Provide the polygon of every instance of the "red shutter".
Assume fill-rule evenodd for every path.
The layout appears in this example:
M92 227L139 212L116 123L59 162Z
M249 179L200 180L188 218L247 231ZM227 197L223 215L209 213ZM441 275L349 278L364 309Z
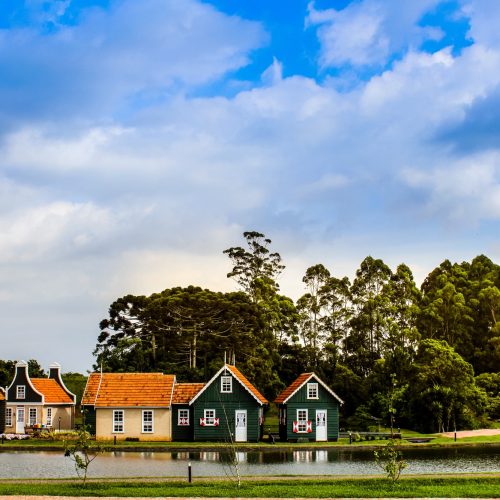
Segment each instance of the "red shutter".
M204 418L200 418L200 426L205 426L205 420Z
M293 432L296 433L298 432L298 421L293 421Z
M310 420L308 421L307 422L307 431L308 433L312 432L312 421Z
M214 418L214 426L219 426L219 418Z

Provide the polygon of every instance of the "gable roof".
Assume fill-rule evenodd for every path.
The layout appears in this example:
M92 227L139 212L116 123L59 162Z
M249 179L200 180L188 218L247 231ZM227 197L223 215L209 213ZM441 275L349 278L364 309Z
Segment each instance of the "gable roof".
M189 404L191 404L213 383L219 376L223 371L229 371L233 376L251 395L260 405L268 404L268 401L266 399L248 380L235 366L231 365L225 364L212 378L195 396L190 402Z
M158 373L93 373L89 376L82 400L82 405L93 405L97 407L167 407L171 406L175 380L175 376Z
M278 404L283 404L287 402L291 397L313 377L333 396L338 400L340 404L343 404L343 400L341 400L315 373L311 372L309 373L303 373L293 382L278 395L274 402Z
M185 404L189 403L198 392L204 387L205 383L176 383L174 389L173 401L171 402L174 404Z
M63 389L55 379L45 378L30 378L31 382L37 392L42 394L44 398L44 404L73 404L74 402L73 398Z

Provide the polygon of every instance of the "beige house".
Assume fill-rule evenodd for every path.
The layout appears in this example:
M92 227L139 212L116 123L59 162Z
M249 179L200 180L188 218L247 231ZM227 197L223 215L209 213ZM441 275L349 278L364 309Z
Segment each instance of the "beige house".
M172 427L171 422L172 400L175 381L175 375L165 375L161 373L91 373L88 379L82 400L82 407L85 423L98 440L116 440L166 441L172 441Z
M76 396L70 392L63 383L60 372L61 367L57 362L50 365L48 378L30 378L28 371L28 365L25 361L21 361L16 364L16 371L12 382L6 391L5 433L24 433L31 428L47 428L57 430L71 430L74 426Z

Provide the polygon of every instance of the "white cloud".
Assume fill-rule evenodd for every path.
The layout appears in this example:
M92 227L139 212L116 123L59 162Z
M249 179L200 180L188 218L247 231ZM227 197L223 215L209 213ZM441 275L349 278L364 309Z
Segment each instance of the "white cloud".
M438 39L443 35L439 30L418 26L418 22L423 14L433 9L441 0L407 0L403 3L399 0L362 0L349 3L344 9L338 10L332 9L318 10L312 1L308 7L307 26L317 26L317 35L321 45L320 64L324 69L348 64L354 66L383 66L392 55L410 47L416 47L426 39Z

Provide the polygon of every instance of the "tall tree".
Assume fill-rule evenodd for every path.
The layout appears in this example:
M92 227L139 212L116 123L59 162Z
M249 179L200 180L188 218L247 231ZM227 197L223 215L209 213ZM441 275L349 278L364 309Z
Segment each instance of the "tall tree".
M269 251L269 245L273 242L262 233L254 231L243 232L243 235L247 243L247 249L239 246L230 248L223 251L224 254L228 255L233 263L233 268L227 275L228 278L234 278L241 287L243 291L249 295L254 302L265 301L269 294L277 293L279 286L276 279L285 268L281 261L281 257L279 253Z

